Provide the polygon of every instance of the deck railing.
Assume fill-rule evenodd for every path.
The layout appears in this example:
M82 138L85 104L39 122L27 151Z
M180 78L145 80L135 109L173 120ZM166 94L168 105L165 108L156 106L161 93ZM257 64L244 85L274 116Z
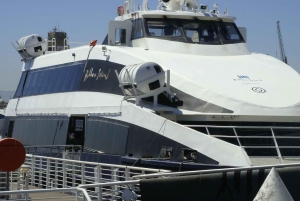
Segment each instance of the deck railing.
M91 187L84 190L77 188L80 185L92 185L98 183L125 182L129 180L134 176L144 174L157 173L161 172L162 173L171 172L167 170L144 168L120 165L107 164L65 159L40 156L28 154L27 153L24 165L16 171L10 173L10 195L17 194L19 199L24 199L30 197L27 195L31 193L56 192L66 192L73 193L72 196L86 197L86 195L93 199L100 197L97 201L109 197L115 199L120 198L124 189L128 188L129 185L114 185L113 188L109 187L94 187L96 188ZM2 188L0 191L6 191L6 173L4 173L0 175L0 183L3 182ZM133 190L139 192L139 186L137 182L137 185L130 185ZM30 190L25 192L25 190L28 190L29 186L34 186L41 189ZM4 193L0 192L0 197ZM49 191L45 191L45 189L49 189ZM23 190L22 192L18 190Z
M40 189L36 190L16 191L10 191L0 192L0 197L7 194L14 195L20 195L25 193L30 195L44 193L50 193L55 192L66 193L74 196L70 197L76 200L85 200L89 201L96 200L100 201L109 200L123 200L127 201L131 200L135 201L141 199L139 192L139 188L132 188L132 186L139 186L141 179L158 178L165 178L186 176L195 175L215 173L235 172L256 170L265 169L277 168L299 167L300 165L299 163L295 164L285 164L273 165L250 167L229 168L225 169L205 170L182 172L167 172L155 173L147 175L136 175L131 178L127 181L118 181L103 183L86 184L77 186L76 187L55 189ZM91 189L100 189L97 191L92 192ZM60 200L58 197L56 200ZM60 199L64 199L63 197Z
M162 172L171 172L166 170L135 167L129 166L118 165L99 163L64 159L47 157L32 155L27 154L26 158L25 165L30 166L29 177L29 184L35 186L48 189L51 188L68 188L77 186L80 184L87 184L100 183L122 181L127 181L133 176L141 174L157 173Z
M225 126L203 125L183 125L185 126L199 131L206 134L220 139L239 146L245 150L249 156L276 156L279 160L282 165L283 163L283 157L300 157L300 127L281 127L259 126Z

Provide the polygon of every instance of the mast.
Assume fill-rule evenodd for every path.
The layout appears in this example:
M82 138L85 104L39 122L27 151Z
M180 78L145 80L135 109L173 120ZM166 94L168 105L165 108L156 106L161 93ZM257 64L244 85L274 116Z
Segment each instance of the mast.
M283 43L281 34L280 25L280 21L277 21L278 39L279 37L279 45L281 57L281 59L284 63L288 64L286 55L285 54Z

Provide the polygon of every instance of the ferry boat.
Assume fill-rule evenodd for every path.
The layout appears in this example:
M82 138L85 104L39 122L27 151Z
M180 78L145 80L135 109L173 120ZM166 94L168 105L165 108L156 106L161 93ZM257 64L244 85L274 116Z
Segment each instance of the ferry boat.
M24 145L82 145L88 159L116 163L156 167L175 168L185 166L191 169L212 168L227 166L251 166L250 155L299 155L299 150L279 147L291 143L284 136L299 135L300 105L300 77L293 68L273 57L268 55L250 52L246 42L247 29L235 25L236 18L228 15L226 11L221 14L216 3L212 9L193 0L159 0L157 10L149 10L147 0L140 6L135 5L133 0L126 0L124 6L118 7L118 16L108 24L108 33L101 45L92 40L90 45L69 49L66 33L55 30L49 33L47 39L35 34L21 38L15 47L22 57L23 65L21 78L14 97L7 106L5 119L4 130L8 137L19 139ZM300 145L296 136L292 142L294 146Z

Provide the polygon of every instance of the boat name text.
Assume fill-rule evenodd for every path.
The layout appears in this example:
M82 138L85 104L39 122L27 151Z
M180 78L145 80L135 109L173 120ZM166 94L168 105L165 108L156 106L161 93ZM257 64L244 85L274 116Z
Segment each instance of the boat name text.
M97 80L100 78L104 78L106 81L109 77L109 75L111 70L109 69L108 73L105 73L101 70L103 69L98 69L100 70L96 73L92 72L95 70L92 68L88 70L87 69L84 77L84 82L90 78L95 78Z

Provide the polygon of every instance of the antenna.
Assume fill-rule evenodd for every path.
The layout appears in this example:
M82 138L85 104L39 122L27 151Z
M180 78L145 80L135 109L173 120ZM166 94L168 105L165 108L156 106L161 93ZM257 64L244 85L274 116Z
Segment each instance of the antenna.
M226 8L224 12L224 15L228 16L229 15L228 8L228 0L226 0Z

